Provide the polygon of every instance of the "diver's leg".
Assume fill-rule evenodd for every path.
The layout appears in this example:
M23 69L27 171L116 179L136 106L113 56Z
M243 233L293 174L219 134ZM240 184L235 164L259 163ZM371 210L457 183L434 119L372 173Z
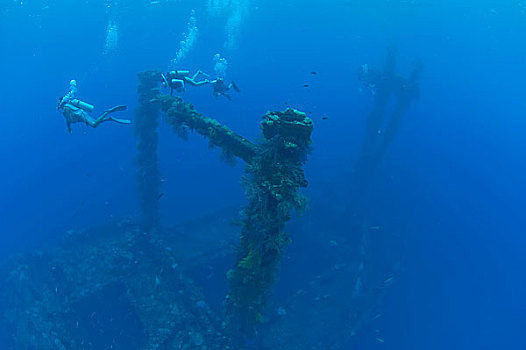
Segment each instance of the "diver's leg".
M123 111L127 109L127 106L123 105L118 105L104 111L107 113L113 113L119 111Z
M97 118L98 119L93 120L93 118L89 117L88 118L92 121L86 123L92 127L95 128L100 124L105 121L109 120L110 119L106 117L109 112L108 111L104 111L102 115Z
M199 69L190 79L194 81L196 80L201 73L201 72Z
M112 117L108 117L107 121L111 121L121 124L131 124L131 120L125 119L120 119Z
M100 122L99 121L94 119L90 116L86 114L86 115L83 116L83 119L86 124L87 125L94 128L97 127Z
M86 123L91 126L95 128L100 124L104 122L111 121L121 124L131 124L131 121L126 119L120 119L109 116L107 116L109 112L104 112L100 117L95 120L92 119L94 118L90 118L90 122L87 121Z
M203 75L207 78L210 78L210 75L200 70L199 69L199 73Z
M185 81L189 84L193 86L198 86L196 82L191 78L187 77L186 79L185 77Z
M98 126L101 123L107 121L111 121L116 122L122 124L131 124L131 121L126 119L120 119L109 116L107 115L114 112L126 110L127 107L123 105L119 105L104 111L104 112L95 122L96 125L94 127Z
M231 88L235 88L233 89L237 92L240 92L240 89L239 88L233 80L229 85L228 87L229 89Z
M197 82L192 78L185 78L186 82L193 86L199 86L210 83L210 81L208 80L204 80Z

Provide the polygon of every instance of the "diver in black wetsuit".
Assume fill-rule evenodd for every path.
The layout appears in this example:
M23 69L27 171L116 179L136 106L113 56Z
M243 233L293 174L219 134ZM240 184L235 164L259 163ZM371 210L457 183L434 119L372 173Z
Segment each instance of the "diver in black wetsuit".
M233 80L229 85L226 85L223 79L219 78L216 79L210 82L212 84L214 97L218 98L220 96L225 96L227 99L232 100L231 96L227 93L229 90L233 88L236 92L240 92L240 90L237 86Z

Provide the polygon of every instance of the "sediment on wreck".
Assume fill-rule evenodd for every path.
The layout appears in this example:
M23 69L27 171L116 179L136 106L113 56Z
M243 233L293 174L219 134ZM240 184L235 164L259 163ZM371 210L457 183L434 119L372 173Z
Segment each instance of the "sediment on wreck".
M221 320L208 305L200 288L177 266L186 258L175 251L179 241L157 237L150 241L150 248L147 254L138 243L143 235L131 222L122 222L117 227L99 228L84 232L73 233L53 249L38 252L14 259L0 270L0 296L6 303L0 313L0 319L12 329L14 348L47 350L66 349L82 349L91 350L117 348L133 350L176 349L197 349L220 350L231 349L227 337L222 333Z

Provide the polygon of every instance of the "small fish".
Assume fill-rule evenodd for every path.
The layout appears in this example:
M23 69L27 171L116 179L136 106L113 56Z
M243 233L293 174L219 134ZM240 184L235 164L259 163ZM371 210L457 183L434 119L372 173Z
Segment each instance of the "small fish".
M310 86L308 84L304 84L304 85L302 86L306 88Z
M393 278L392 276L390 277L385 280L384 279L384 284L387 285L391 284L392 281L393 283Z
M381 343L385 343L384 339L376 337L375 339L379 342Z
M159 200L160 199L164 196L164 193L161 193L159 194L157 199Z
M329 118L325 116L324 116L320 118L323 120L327 120Z
M316 71L312 71L311 73L312 75L316 75L318 73Z

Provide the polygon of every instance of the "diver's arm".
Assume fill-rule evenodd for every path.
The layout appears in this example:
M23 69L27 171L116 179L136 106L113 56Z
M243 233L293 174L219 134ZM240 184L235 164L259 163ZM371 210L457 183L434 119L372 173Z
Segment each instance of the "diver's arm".
M190 78L195 81L198 77L198 76L202 74L203 75L207 78L211 77L210 76L210 75L200 70L199 70Z
M72 124L71 121L69 113L70 113L69 107L65 107L62 111L62 113L64 117L66 122L66 126L68 131L71 135L72 132L71 125Z
M75 80L71 80L70 83L70 88L68 92L64 96L61 100L60 105L67 103L73 99L75 98L77 91L77 84Z

